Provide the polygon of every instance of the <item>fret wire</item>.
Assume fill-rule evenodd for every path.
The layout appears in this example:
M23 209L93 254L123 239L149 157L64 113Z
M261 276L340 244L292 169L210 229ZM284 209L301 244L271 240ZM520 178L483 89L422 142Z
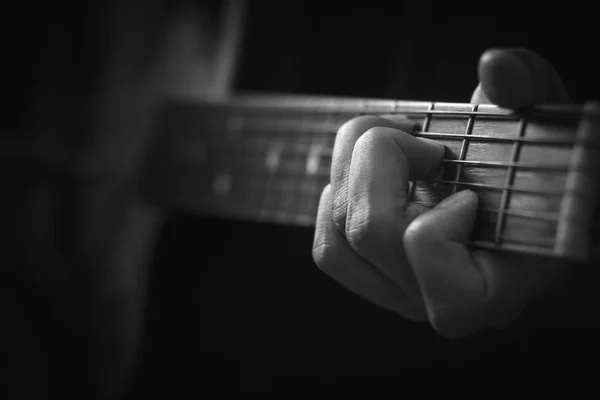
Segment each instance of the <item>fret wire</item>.
M414 199L417 182L413 181L409 181L408 194L408 200L410 200ZM427 114L425 117L423 124L422 131L426 133L429 129L432 117L431 118L431 114ZM428 111L433 111L435 107L435 103L431 102L428 107ZM396 103L397 107L398 103Z
M469 138L468 138L471 134L473 129L475 117L469 117L469 118L464 136L465 136L462 143L459 157L459 161L463 161L465 160L468 149L469 142ZM462 164L457 164L455 177L455 181L460 181L460 179L462 168ZM458 186L454 184L451 190L451 194L455 194ZM479 105L475 104L472 108L472 112L476 112Z
M500 245L503 238L502 233L504 229L505 221L505 212L508 207L508 202L510 194L508 190L503 190L499 207L499 211L496 224L495 235L495 240L496 244ZM505 187L511 187L514 182L515 169L513 166L509 166L506 174ZM519 157L520 147L520 142L514 142L513 145L510 162L513 164L517 163ZM520 138L524 136L527 123L527 118L522 118L518 128L517 136Z

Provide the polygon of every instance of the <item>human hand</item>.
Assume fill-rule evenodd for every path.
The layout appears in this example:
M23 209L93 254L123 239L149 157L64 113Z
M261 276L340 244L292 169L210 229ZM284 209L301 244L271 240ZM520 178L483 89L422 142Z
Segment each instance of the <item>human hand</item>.
M489 327L503 327L515 320L522 310L564 270L564 266L554 260L544 259L542 263L529 256L469 249L465 244L472 230L479 198L473 191L463 190L449 197L432 209L408 201L408 180L435 180L439 175L445 148L438 142L411 136L396 123L378 117L358 117L344 124L338 131L332 160L331 181L321 194L313 248L313 258L320 269L347 288L374 303L413 321L428 321L439 334L448 337L462 337ZM480 83L472 95L471 103L494 103L503 107L517 109L540 103L565 103L570 101L563 84L547 61L527 49L488 50L481 57L478 71Z

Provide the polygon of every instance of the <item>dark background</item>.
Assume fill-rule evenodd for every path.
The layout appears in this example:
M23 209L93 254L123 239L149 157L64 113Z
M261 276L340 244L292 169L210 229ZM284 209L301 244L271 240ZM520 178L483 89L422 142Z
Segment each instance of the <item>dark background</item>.
M349 389L369 381L365 376L392 375L397 394L403 395L404 368L433 368L444 372L449 368L494 369L506 374L530 376L541 368L574 370L597 358L597 280L586 273L595 266L574 270L566 292L532 307L508 329L498 332L484 332L455 342L441 338L426 324L413 324L375 306L344 289L317 269L311 257L313 230L170 213L155 252L141 366L131 391L131 398L146 398L161 392L172 398L193 398L213 390L255 390L312 388L334 385L336 389ZM599 100L596 11L571 2L527 9L524 3L492 2L370 1L364 5L318 1L251 1L236 85L239 90L290 92L414 100L467 102L477 83L476 68L479 56L488 47L525 46L545 56L558 69L575 101ZM47 2L42 6L11 2L2 11L3 95L8 104L4 106L3 133L17 137L32 129L32 100L38 84L34 71L46 72L43 58L48 58L64 89L77 100L68 109L69 140L79 140L87 104L80 100L90 93L107 51L94 23L108 2L88 2ZM68 364L65 381L74 385L85 376L84 356L57 355ZM3 241L7 246L1 284L14 282L20 263L10 261L11 240ZM3 186L23 189L19 171L3 164ZM46 26L60 26L57 42L66 46L46 47ZM27 376L31 369L26 355L18 354L26 378L15 387L36 386ZM41 324L61 325L41 308ZM11 215L11 196L3 196L2 212ZM77 230L66 230L67 242L76 241ZM24 280L18 289L29 296L29 282ZM2 340L6 348L19 348L10 340ZM63 344L71 340L68 334L56 341ZM420 375L431 379L431 370Z
M469 338L453 341L440 338L427 324L411 324L345 290L318 270L311 259L312 230L173 214L164 230L156 256L143 365L138 378L137 392L152 393L158 388L200 394L209 388L263 390L337 384L336 388L347 388L364 383L366 379L346 379L353 376L394 375L396 383L404 383L402 368L494 368L512 371L573 367L597 354L593 282L576 285L568 296L551 299L548 304L534 306L509 328L498 332L484 332ZM492 47L524 46L542 54L558 69L576 103L599 98L598 63L594 56L594 29L589 10L546 7L528 10L517 4L480 2L475 5L426 1L389 2L369 1L367 6L310 1L260 2L251 2L236 88L242 90L306 93L438 101L468 102L477 83L476 66L481 52Z

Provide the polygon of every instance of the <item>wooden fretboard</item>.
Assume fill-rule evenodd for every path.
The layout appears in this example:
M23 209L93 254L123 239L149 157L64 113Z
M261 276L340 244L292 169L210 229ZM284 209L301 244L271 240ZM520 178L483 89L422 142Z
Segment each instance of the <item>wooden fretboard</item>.
M489 105L330 98L326 97L266 95L249 94L236 96L225 101L170 101L160 116L160 133L150 161L145 190L150 199L162 205L223 217L308 226L314 224L320 192L329 181L331 157L336 132L343 123L358 115L375 115L412 122L412 135L438 140L446 146L445 173L438 182L412 182L410 192L412 200L427 206L433 206L457 190L469 188L477 192L481 201L471 245L484 248L547 255L585 261L592 251L592 223L597 203L600 166L599 125L600 109L595 103L582 106L545 106L519 113Z

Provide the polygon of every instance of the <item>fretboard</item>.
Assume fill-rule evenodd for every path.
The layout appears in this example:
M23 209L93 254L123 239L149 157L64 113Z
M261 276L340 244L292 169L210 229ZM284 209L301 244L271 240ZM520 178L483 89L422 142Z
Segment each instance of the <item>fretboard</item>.
M597 105L575 106L544 106L518 113L491 105L351 99L306 96L252 95L238 95L225 101L173 101L166 105L160 116L160 130L155 151L150 160L146 194L161 205L221 217L306 226L314 225L320 193L329 180L332 152L336 132L343 123L358 115L377 115L404 122L414 136L437 140L446 146L445 173L437 182L410 182L410 200L431 208L458 189L470 188L480 196L480 205L471 245L482 248L538 254L586 261L591 254L592 224L597 202L600 149L598 138L600 110Z

